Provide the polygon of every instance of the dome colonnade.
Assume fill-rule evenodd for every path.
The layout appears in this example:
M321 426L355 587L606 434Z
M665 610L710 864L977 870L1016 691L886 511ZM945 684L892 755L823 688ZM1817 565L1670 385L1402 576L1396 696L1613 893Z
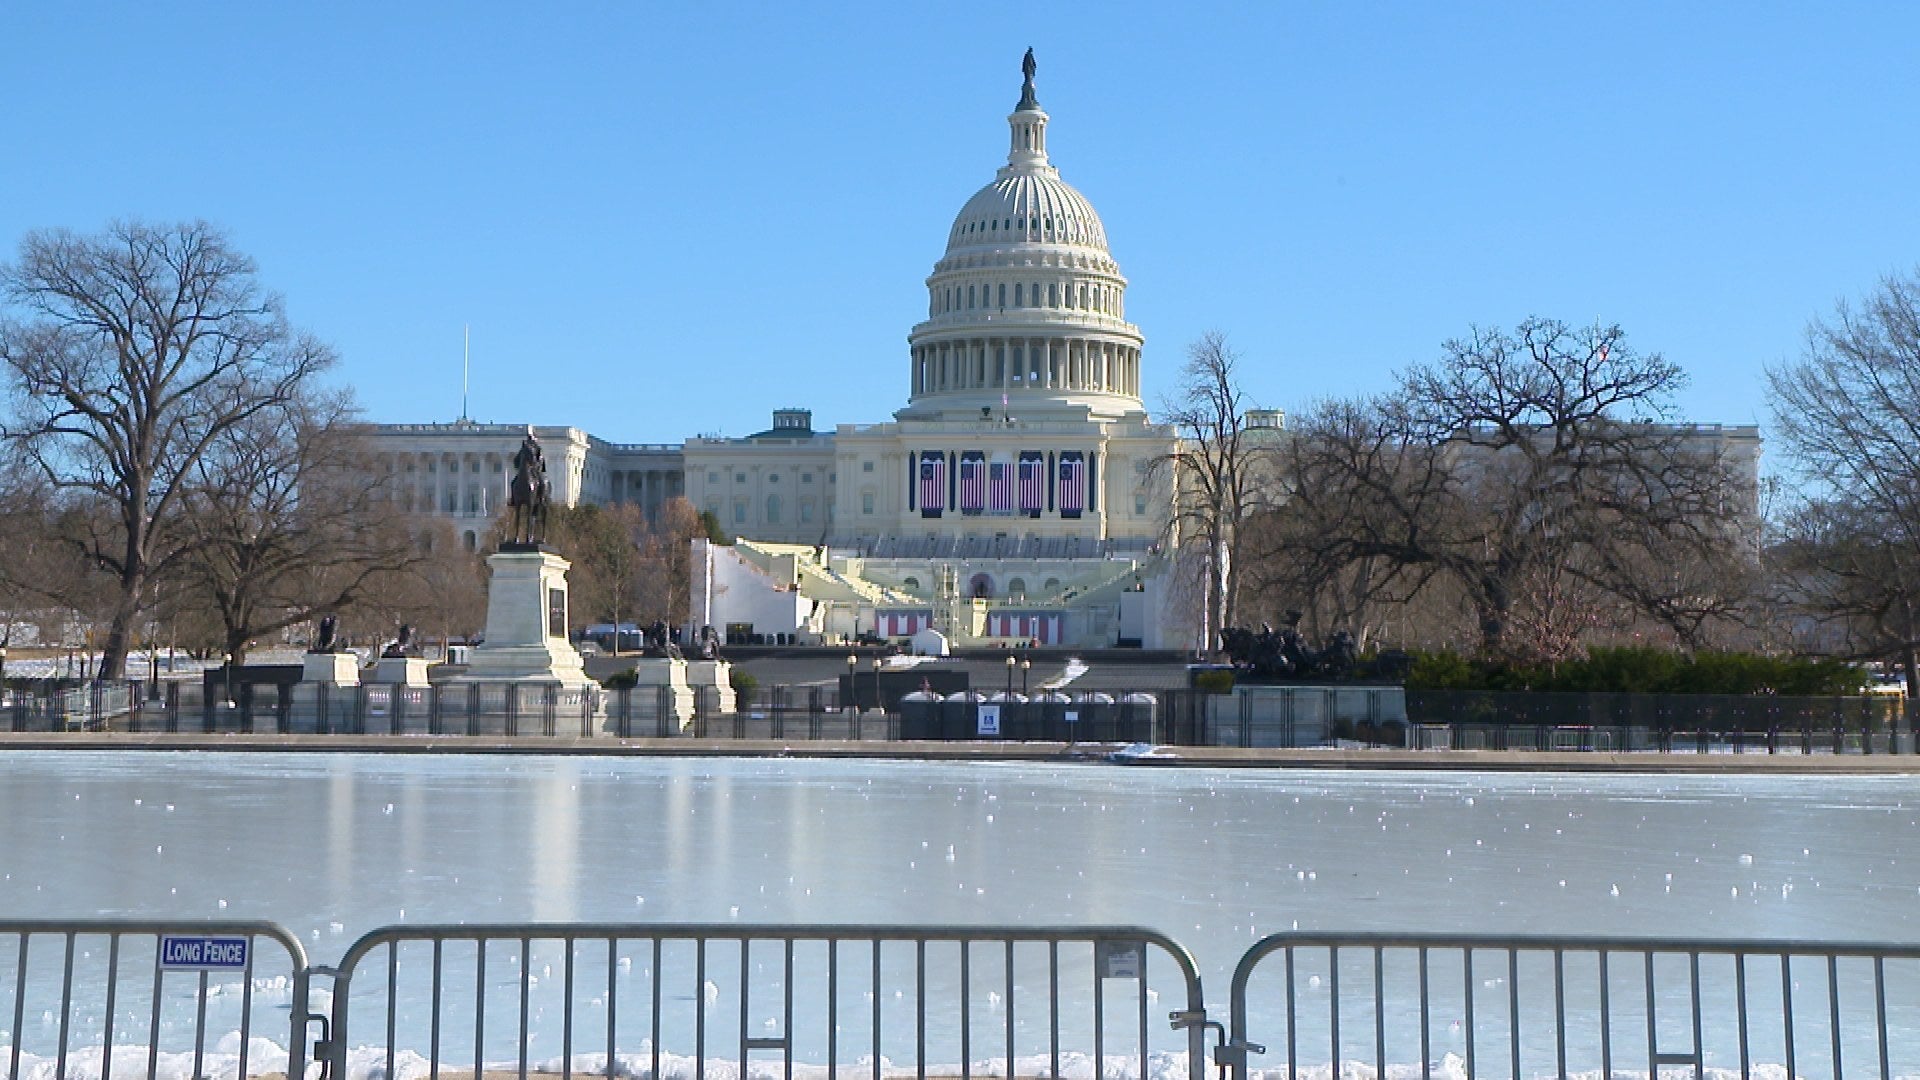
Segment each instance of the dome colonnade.
M1011 141L1007 164L963 206L950 229L946 250L926 281L929 292L928 317L910 332L910 415L926 415L1006 405L1027 410L1052 405L1083 407L1096 416L1139 414L1142 334L1123 317L1126 281L1109 252L1104 227L1087 198L1060 178L1045 149L1048 117L1036 101L1030 52L1019 102L1009 118Z

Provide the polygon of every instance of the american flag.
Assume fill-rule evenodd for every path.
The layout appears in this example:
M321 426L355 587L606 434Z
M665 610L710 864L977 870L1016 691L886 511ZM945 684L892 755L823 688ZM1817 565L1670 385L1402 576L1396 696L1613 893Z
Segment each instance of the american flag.
M1060 513L1064 517L1078 517L1083 507L1084 466L1078 453L1066 453L1061 455L1059 466L1060 483L1059 500Z
M962 514L978 514L983 511L986 500L986 488L985 463L980 452L967 452L962 455L958 468L958 508Z
M989 465L989 512L995 514L1010 514L1014 510L1013 469L1010 463L997 461Z
M922 453L920 469L920 497L922 514L928 516L936 516L944 509L946 481L945 458L940 453L931 451Z
M1037 516L1045 504L1045 464L1039 452L1027 452L1022 454L1019 465L1020 510Z

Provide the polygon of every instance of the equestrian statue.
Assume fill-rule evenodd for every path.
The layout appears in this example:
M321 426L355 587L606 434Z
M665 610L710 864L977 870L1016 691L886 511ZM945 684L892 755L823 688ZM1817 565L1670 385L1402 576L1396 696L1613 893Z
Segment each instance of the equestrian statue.
M510 532L505 543L515 545L537 546L545 540L548 520L550 489L543 452L530 426L521 445L513 458L513 478L510 485L508 504L511 511Z

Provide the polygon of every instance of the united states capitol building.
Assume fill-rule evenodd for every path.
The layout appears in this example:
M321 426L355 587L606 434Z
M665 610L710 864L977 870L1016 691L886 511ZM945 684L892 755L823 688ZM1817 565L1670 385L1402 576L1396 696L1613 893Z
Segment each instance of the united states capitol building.
M960 645L1027 642L1086 647L1188 648L1201 644L1200 613L1176 583L1173 471L1165 465L1181 445L1173 427L1153 422L1140 400L1144 336L1126 317L1126 284L1094 206L1060 176L1047 151L1048 114L1038 105L1030 62L1013 112L1006 164L960 208L929 276L927 316L908 333L904 405L889 422L817 430L807 408L778 409L764 431L738 438L694 437L679 443L617 444L572 427L536 427L557 503L637 504L650 518L676 496L711 514L737 542L722 546L696 540L690 623L727 633L826 642L863 636L903 638L932 627ZM369 430L375 457L404 506L450 519L469 550L475 548L505 504L512 458L527 425L459 423L376 425ZM1689 439L1732 461L1743 505L1756 498L1760 438L1757 428L1683 424ZM1245 419L1254 435L1283 426L1278 411L1253 411Z
M1185 646L1195 634L1170 599L1172 476L1164 464L1179 444L1173 428L1152 422L1140 398L1144 335L1125 316L1126 284L1093 205L1062 178L1046 152L1048 116L1037 101L1030 61L1013 114L1006 164L961 207L928 279L928 313L908 334L905 405L887 422L816 430L806 408L776 410L768 429L740 438L699 437L672 444L616 444L571 427L537 427L556 503L637 504L650 516L678 495L712 514L737 541L729 547L697 541L691 622L729 631L828 641L867 635L899 638L932 627L959 644L1026 641L1070 645ZM406 506L450 518L467 546L474 549L504 505L512 457L527 425L451 423L372 426L373 453ZM1277 412L1254 422L1278 425Z

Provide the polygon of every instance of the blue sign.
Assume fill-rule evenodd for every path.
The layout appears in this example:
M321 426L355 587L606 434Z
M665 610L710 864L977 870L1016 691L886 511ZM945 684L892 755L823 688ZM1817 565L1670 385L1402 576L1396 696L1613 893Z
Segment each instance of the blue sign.
M160 939L160 966L162 970L211 971L239 971L246 969L250 940L245 937L190 935L163 935Z

